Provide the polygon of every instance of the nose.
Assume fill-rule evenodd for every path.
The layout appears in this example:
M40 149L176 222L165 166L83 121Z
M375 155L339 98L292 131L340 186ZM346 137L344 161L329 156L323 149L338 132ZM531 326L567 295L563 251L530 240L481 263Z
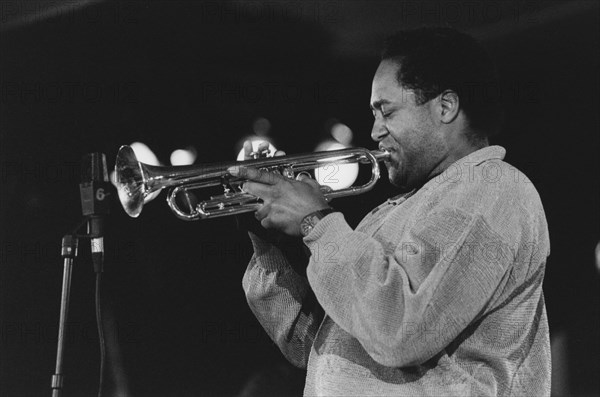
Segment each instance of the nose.
M371 133L371 138L376 142L378 142L382 140L388 133L388 132L384 124L378 119L380 118L376 118L373 125Z

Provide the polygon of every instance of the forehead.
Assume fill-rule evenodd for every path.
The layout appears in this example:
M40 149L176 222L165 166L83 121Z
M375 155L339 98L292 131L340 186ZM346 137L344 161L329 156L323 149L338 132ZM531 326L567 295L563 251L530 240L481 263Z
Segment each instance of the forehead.
M406 102L408 98L412 98L414 94L412 90L403 88L398 82L397 75L400 68L400 63L390 60L382 60L373 78L370 102L372 106L381 103L395 103Z

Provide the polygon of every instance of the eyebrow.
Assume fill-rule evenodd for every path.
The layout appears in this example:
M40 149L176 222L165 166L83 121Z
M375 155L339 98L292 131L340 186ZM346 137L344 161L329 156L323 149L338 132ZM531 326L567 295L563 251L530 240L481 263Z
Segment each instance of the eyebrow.
M392 103L388 100L383 99L381 100L374 101L370 106L371 110L375 110L380 108L383 104L384 105Z

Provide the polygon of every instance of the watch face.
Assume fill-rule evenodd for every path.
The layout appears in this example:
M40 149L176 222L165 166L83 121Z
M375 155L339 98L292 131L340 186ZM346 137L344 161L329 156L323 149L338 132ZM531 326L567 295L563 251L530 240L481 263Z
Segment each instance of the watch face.
M306 237L314 227L314 226L319 219L315 216L314 215L310 215L305 217L302 221L300 226L302 234Z
M301 225L301 232L303 236L307 236L309 234L312 229L312 227L304 222Z
M301 233L306 237L319 221L321 219L330 213L335 212L329 208L324 210L316 211L310 214L303 218L300 225Z

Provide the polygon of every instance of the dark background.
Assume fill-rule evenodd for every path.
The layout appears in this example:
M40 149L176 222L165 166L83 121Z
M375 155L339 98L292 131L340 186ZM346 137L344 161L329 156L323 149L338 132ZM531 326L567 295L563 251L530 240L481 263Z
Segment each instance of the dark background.
M198 163L234 160L240 140L252 133L252 122L262 116L272 123L270 138L289 154L310 151L327 136L332 119L340 120L355 132L354 145L375 148L369 137L372 118L367 102L382 38L396 30L426 24L448 24L479 37L499 64L507 116L504 132L493 141L509 150L506 160L526 173L540 191L549 223L552 249L546 270L545 293L553 343L554 395L599 395L599 278L593 251L600 238L598 172L599 17L597 1L424 1L252 1L248 2L184 1L5 1L1 3L0 217L0 396L49 396L54 367L62 274L60 239L79 219L79 162L84 152L106 152L110 168L120 145L142 140L166 163L172 150L192 145L198 150ZM244 232L237 229L233 217L189 223L176 219L160 197L137 219L128 218L115 201L109 220L104 290L110 330L116 336L122 369L109 373L107 387L140 396L186 395L301 395L304 373L289 366L249 311L241 287L241 277L252 252ZM65 396L91 396L97 392L99 356L94 314L94 278L86 243L74 268L65 367ZM352 225L393 191L385 181L365 196L337 200Z

